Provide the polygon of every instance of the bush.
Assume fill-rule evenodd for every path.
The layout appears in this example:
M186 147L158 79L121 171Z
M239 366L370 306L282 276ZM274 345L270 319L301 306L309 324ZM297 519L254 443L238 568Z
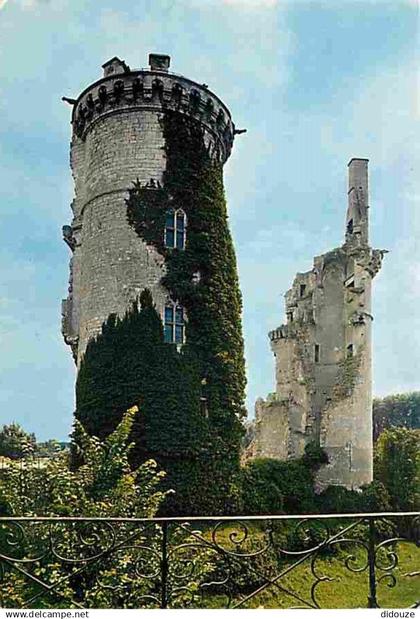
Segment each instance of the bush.
M306 446L304 455L299 459L287 461L280 461L266 458L253 460L242 469L242 508L244 513L248 514L311 513L316 511L316 498L314 488L314 475L321 465L327 462L327 457L324 451L311 442Z
M361 487L360 490L349 490L341 486L330 486L317 496L317 500L318 508L320 513L355 513L374 512L389 511L391 507L389 494L383 484L377 481L373 481L372 483Z
M358 513L360 506L360 493L353 490L348 490L342 486L330 486L317 496L317 501L318 511L321 513Z
M390 395L384 398L375 398L373 402L373 417L374 439L376 441L384 430L394 427L405 427L409 429L420 429L420 392L410 392L412 393Z
M35 578L47 584L55 583L55 594L59 604L65 607L122 608L138 608L150 604L156 591L156 579L143 578L142 573L159 573L162 533L158 525L142 525L137 522L134 528L131 522L80 521L55 524L27 521L23 528L24 534L16 533L16 524L4 522L0 524L0 555L14 557L1 573L0 606L8 608L23 608L32 597L40 607L51 607L54 595L47 592L34 581L25 578L25 572L14 571L13 565L24 558L28 561L25 568ZM129 518L154 517L165 496L160 487L164 472L158 472L156 462L150 460L132 471L129 462L129 453L133 446L128 439L138 410L134 408L126 413L117 428L104 440L88 435L80 424L76 422L77 449L82 463L75 472L69 469L68 454L62 453L36 467L31 461L11 462L1 472L0 497L1 515L20 516L118 517ZM179 535L177 551L171 558L171 566L176 576L168 574L168 586L177 596L172 601L173 606L187 604L192 591L198 591L198 582L210 571L209 551L206 547L197 549L191 536L180 527L172 534L171 541L175 545L174 536ZM185 588L180 587L176 578L182 573L186 573ZM197 563L193 574L188 570L193 560ZM93 552L101 560L90 562ZM40 557L35 561L30 561L30 557Z
M383 512L392 510L391 498L385 486L380 482L376 480L367 485L361 486L360 505L360 512Z
M68 453L64 452L39 464L30 461L23 462L15 461L4 467L1 473L0 496L1 515L20 516L97 516L153 517L165 495L158 488L164 475L163 471L158 473L156 462L150 460L132 471L128 459L132 445L127 441L138 409L133 408L126 413L116 430L103 441L94 436L89 436L76 420L78 442L77 448L82 455L84 464L75 471L69 470Z
M420 430L411 430L404 428L386 429L378 439L375 450L374 467L374 478L384 485L389 494L393 509L405 511L417 510L420 504Z
M34 434L30 434L24 431L18 423L12 423L9 425L3 425L0 431L0 456L6 457L12 459L17 459L25 457L32 454L34 452L36 441Z

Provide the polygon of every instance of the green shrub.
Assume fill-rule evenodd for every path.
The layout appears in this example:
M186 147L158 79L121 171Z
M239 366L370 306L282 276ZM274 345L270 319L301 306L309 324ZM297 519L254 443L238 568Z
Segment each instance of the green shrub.
M50 593L10 565L13 561L3 564L1 573L0 606L7 608L23 608L33 596L38 607L50 607L57 604L64 607L123 608L147 607L156 593L156 579L143 577L141 573L159 573L162 533L158 524L142 526L139 522L80 521L59 523L25 522L22 535L13 523L0 523L0 555L15 557L16 561L38 557L38 561L28 561L24 569L46 584L56 583L55 591ZM24 468L19 461L11 462L1 472L0 497L1 515L18 516L118 517L138 518L155 516L165 496L161 488L164 472L159 472L155 461L149 461L132 470L129 463L130 444L129 437L138 412L134 407L124 415L116 430L103 440L87 434L82 426L76 421L77 442L74 447L83 463L75 470L70 470L66 452L44 461L41 467L32 465L26 460ZM171 543L178 547L171 559L171 572L168 576L167 588L174 593L170 603L175 607L190 603L192 594L198 592L198 583L210 572L209 549L195 547L193 537L180 527L171 531ZM100 556L100 561L88 561L92 554ZM183 587L179 588L179 574L184 574ZM194 574L189 567L193 560L195 564Z
M320 513L355 513L374 512L389 511L391 507L389 494L383 484L377 481L373 481L372 483L361 487L360 490L349 490L342 486L330 486L317 496L318 509Z
M391 498L384 484L379 481L375 480L367 485L361 486L360 505L359 511L364 512L384 512L392 510Z
M333 513L357 513L360 509L360 494L354 490L349 490L342 486L335 486L333 485L328 487L321 493L317 497L318 512L327 514Z
M18 423L12 423L8 425L4 425L0 430L0 457L6 457L12 459L18 459L33 454L36 443L36 439L34 434L30 434L24 431Z
M384 485L390 497L393 509L403 511L418 510L420 503L420 430L411 430L404 428L392 428L384 431L380 436L375 446L374 473L375 479Z
M375 398L373 402L373 416L374 440L376 441L384 430L394 427L405 427L409 429L420 429L420 392L413 392L409 393L391 395L383 398Z
M56 516L135 517L154 516L165 495L160 488L164 473L159 471L156 462L151 460L132 470L129 463L129 453L133 446L128 440L137 412L137 407L126 412L116 430L103 440L88 435L80 423L76 421L78 442L76 448L82 456L83 464L74 471L70 470L67 452L62 453L39 464L30 460L22 462L11 462L1 470L0 501L3 510L1 515L10 516Z
M78 376L76 392L76 416L90 433L96 433L103 438L115 428L124 410L138 403L143 413L142 426L132 428L136 445L131 458L136 463L153 456L167 472L167 483L176 490L161 509L166 514L221 514L232 509L232 489L237 482L240 460L240 445L244 430L240 420L244 415L245 369L241 323L241 302L234 249L229 231L221 164L211 159L206 147L200 123L179 113L167 110L163 115L162 124L165 141L166 166L162 187L152 189L135 182L127 201L127 219L137 234L164 257L166 273L161 282L173 300L178 302L187 310L186 341L179 354L174 345L164 344L161 320L153 306L150 293L143 292L141 312L135 306L122 320L110 315L99 337L88 345ZM183 208L189 222L185 251L164 247L165 212L170 208Z
M324 451L311 442L306 446L304 455L300 459L285 461L280 461L272 459L256 459L244 466L242 472L242 505L243 513L248 514L311 513L316 511L317 502L314 487L314 477L316 472L323 463L327 462L327 457Z

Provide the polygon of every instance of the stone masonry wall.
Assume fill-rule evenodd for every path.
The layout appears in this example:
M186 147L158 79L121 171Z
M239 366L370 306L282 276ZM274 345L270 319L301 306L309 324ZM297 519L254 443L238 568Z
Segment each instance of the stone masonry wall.
M63 226L64 239L74 253L70 262L69 295L62 303L62 329L65 340L71 347L78 365L89 340L100 332L101 326L111 313L124 314L145 287L150 289L158 311L163 314L167 293L160 283L165 267L163 258L154 247L146 245L127 222L125 200L128 190L137 179L144 185L161 183L166 164L162 122L163 111L170 109L191 116L199 121L204 131L204 141L211 156L223 162L229 156L235 130L228 109L206 86L168 72L169 58L165 56L150 55L151 70L132 71L122 60L114 58L104 65L104 77L87 88L76 101L67 99L74 106L72 118L73 134L71 149L71 165L75 188L75 197L72 204L73 220L71 226Z
M75 222L80 227L77 244L73 260L73 290L70 309L72 336L78 336L78 361L85 350L88 340L99 332L103 323L112 312L122 315L145 287L149 287L159 310L162 311L166 293L159 283L163 273L163 259L154 248L146 246L127 222L125 200L128 189L137 178L146 184L151 178L161 182L165 164L162 131L156 113L146 111L141 114L128 112L99 121L83 142L77 136L73 137L72 166L77 194L74 203Z
M343 245L315 258L312 270L305 273L298 273L291 289L285 294L287 322L269 334L276 363L276 393L266 402L260 399L257 404L254 441L248 448L249 453L282 459L302 457L306 443L316 441L327 453L330 462L319 471L316 482L319 490L329 485L343 485L349 488L357 488L372 481L373 438L372 429L371 282L380 268L384 251L371 249L368 244L368 192L367 159L353 159L349 165L349 185L345 240Z

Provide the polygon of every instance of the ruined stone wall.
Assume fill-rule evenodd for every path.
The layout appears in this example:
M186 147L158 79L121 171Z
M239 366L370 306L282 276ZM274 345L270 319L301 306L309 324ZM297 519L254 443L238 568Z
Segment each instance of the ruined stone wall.
M112 312L122 316L145 287L150 289L158 310L162 313L167 295L160 282L165 270L163 257L153 247L146 244L127 222L125 200L128 190L137 179L144 185L158 186L165 170L165 146L161 121L164 110L176 110L198 120L203 127L205 143L211 156L219 161L225 161L229 155L233 140L234 128L229 112L220 100L204 86L168 72L169 57L151 55L151 70L131 71L123 61L115 58L104 65L104 77L87 88L76 101L68 100L74 105L72 118L73 132L71 148L71 164L75 188L75 197L72 207L74 217L71 225L63 228L64 239L73 251L70 266L69 294L62 304L62 325L65 341L71 345L75 359L79 363L89 340L99 332L103 323Z
M266 401L261 398L256 401L255 408L255 419L253 427L254 436L250 444L245 451L243 460L245 462L251 459L260 458L271 458L283 460L287 459L290 434L288 422L288 410L287 401L282 401L276 398L276 394L271 394Z
M343 485L349 488L356 488L372 480L373 439L372 428L371 282L381 266L383 251L371 249L368 243L368 193L367 160L354 158L349 165L349 186L345 241L343 245L315 258L312 270L305 273L298 273L291 288L285 296L287 322L269 334L276 363L276 393L273 401L258 400L254 443L248 448L250 452L281 459L301 457L308 441L317 441L328 453L329 463L320 470L316 481L319 489L331 484ZM275 444L278 436L283 443Z

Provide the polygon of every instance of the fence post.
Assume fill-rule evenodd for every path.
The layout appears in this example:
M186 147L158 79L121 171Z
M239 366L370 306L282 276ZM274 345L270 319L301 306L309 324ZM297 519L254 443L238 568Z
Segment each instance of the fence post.
M163 609L167 608L168 601L167 597L168 573L168 522L164 521L161 526L162 526L161 562L161 608Z
M368 533L368 552L369 574L369 585L368 608L379 608L376 595L376 567L375 563L376 559L375 550L375 536L376 538L375 520L373 517L369 517L368 522L369 526Z

